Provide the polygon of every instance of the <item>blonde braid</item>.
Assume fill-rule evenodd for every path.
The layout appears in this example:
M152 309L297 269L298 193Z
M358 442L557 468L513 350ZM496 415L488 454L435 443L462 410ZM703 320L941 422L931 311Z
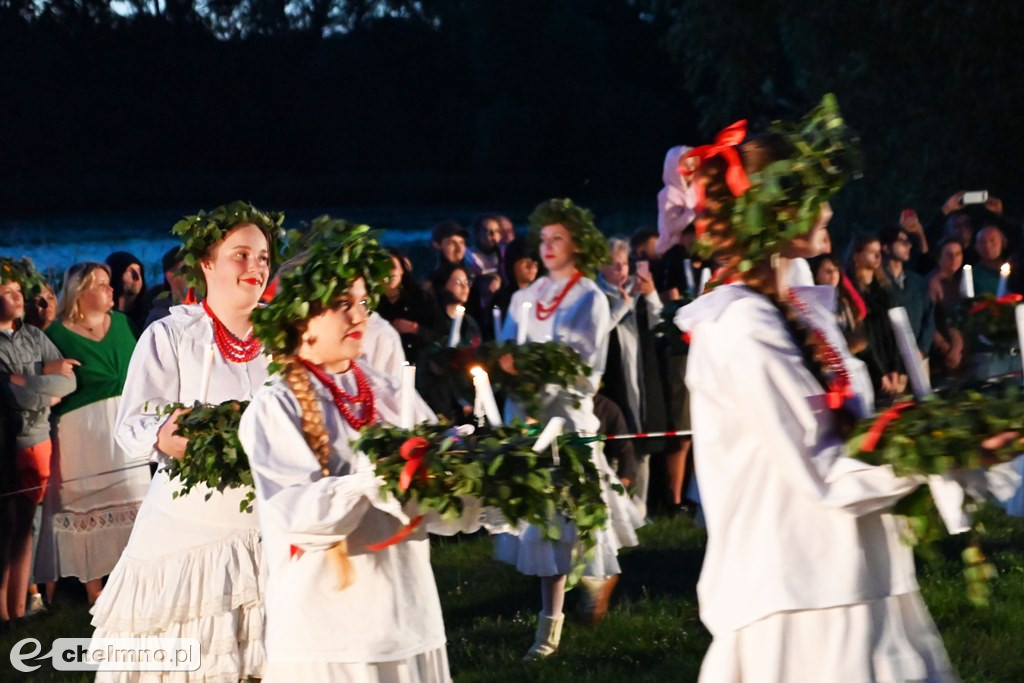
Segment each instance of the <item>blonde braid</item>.
M318 398L315 392L307 370L295 357L287 357L284 361L284 379L299 404L302 422L302 429L307 443L320 464L322 477L330 476L329 461L331 450L331 443ZM333 568L338 579L338 590L344 590L355 582L355 572L348 555L347 540L342 540L332 546L325 551L328 560Z

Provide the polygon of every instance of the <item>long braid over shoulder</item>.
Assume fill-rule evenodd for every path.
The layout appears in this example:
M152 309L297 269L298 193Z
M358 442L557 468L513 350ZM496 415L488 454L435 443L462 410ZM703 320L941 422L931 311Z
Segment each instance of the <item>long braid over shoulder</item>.
M750 288L766 297L780 312L787 329L802 354L804 364L825 390L829 385L829 374L825 360L824 340L803 322L796 309L780 292L777 274L772 265L770 257L766 256L742 273L739 264L748 257L732 230L731 219L735 198L726 182L727 164L720 156L705 160L695 175L695 182L706 184L704 209L698 220L700 232L704 232L713 249L712 256L721 269L717 279L721 281L739 280ZM795 151L791 142L782 135L770 132L750 139L738 146L744 169L749 176L776 160L787 158ZM850 417L841 412L836 416L840 431L844 432L853 425Z
M283 366L283 375L286 383L295 397L300 409L303 433L307 443L319 463L322 477L330 476L329 460L331 451L331 441L325 422L319 399L314 389L307 370L294 356L286 357ZM355 581L355 573L348 554L347 541L343 540L325 550L326 555L338 578L338 590L344 590Z

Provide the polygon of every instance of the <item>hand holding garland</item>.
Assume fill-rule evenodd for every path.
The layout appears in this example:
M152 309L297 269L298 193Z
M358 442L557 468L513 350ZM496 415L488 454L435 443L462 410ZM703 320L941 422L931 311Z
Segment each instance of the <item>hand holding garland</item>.
M248 458L238 439L238 428L242 414L249 401L228 401L217 405L206 405L198 403L189 408L180 403L173 403L163 407L159 413L171 416L160 429L161 436L169 431L175 452L180 446L181 455L160 449L173 458L165 465L168 476L181 482L182 488L173 494L175 498L189 492L199 484L220 491L233 488L249 489L240 506L240 511L251 512L255 493Z

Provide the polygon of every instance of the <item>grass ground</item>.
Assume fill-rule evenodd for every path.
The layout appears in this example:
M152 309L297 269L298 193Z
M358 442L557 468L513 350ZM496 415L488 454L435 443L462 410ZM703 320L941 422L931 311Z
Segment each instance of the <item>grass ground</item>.
M699 622L695 590L704 544L704 534L685 518L659 520L641 531L641 546L622 554L624 573L607 619L594 630L567 622L559 655L548 660L527 665L519 661L531 642L539 600L537 583L490 559L490 542L483 536L436 539L433 552L434 571L443 602L451 667L457 683L481 683L493 681L586 682L694 681L710 637ZM975 609L965 600L958 555L961 543L950 541L943 547L942 560L921 568L919 574L924 596L944 638L949 654L965 683L1017 683L1024 680L1024 657L1019 642L1024 630L1024 523L990 511L985 517L990 531L983 546L1000 571L990 609ZM46 647L56 637L86 637L91 634L84 598L75 584L62 585L61 606L0 637L0 681L19 680L20 674L12 669L7 655L15 641L34 636ZM43 668L30 675L33 681L89 681L90 676L64 674ZM568 608L575 606L575 596L570 592Z

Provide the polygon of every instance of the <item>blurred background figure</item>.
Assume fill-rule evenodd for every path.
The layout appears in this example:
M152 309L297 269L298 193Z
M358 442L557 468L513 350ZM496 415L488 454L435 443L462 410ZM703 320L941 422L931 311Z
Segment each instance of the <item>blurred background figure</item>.
M55 407L57 418L57 437L52 470L53 485L44 505L43 524L36 565L36 579L45 582L68 576L78 577L85 584L89 602L93 604L100 594L102 578L112 570L129 539L136 514L148 488L150 479L148 466L125 469L130 460L114 439L116 416L136 338L126 316L115 310L110 271L104 264L89 262L70 267L65 275L57 321L47 329L47 335L64 356L78 360L76 390Z
M150 305L146 290L144 267L137 257L127 252L119 251L110 254L105 261L110 271L110 283L113 288L115 309L125 315L131 323L136 335L145 327Z

